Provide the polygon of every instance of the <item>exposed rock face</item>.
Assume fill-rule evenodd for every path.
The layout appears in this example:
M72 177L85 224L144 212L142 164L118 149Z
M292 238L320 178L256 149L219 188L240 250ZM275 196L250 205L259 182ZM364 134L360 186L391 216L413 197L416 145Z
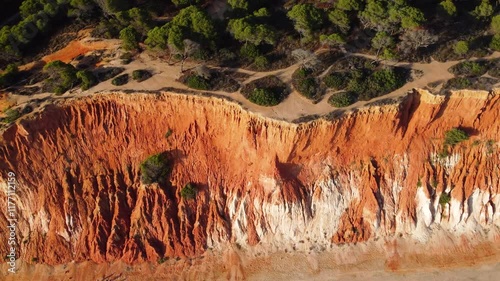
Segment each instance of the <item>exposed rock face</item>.
M344 115L332 121L321 120L299 125L264 119L243 110L238 106L221 99L169 94L107 94L48 107L37 117L13 126L5 132L0 147L1 168L0 205L6 206L7 171L15 171L18 182L17 200L19 228L18 237L21 259L28 261L35 257L41 262L55 264L87 260L98 262L121 260L126 262L155 261L160 257L197 256L207 249L222 250L229 242L246 248L256 245L267 251L296 249L305 244L322 250L336 243L355 242L383 236L405 235L424 242L433 229L442 228L458 235L483 232L498 240L499 214L500 159L497 146L500 129L500 93L458 92L448 97L440 97L421 91L409 95L402 104L373 107ZM146 186L140 183L139 164L150 154L167 151L173 165L168 182ZM471 135L471 139L449 149L449 156L441 156L444 132L459 125ZM199 190L194 200L181 199L180 190L187 182L194 182ZM451 192L451 202L439 204L442 192ZM7 224L6 209L0 210L0 224ZM0 243L0 255L5 256L8 251L6 243ZM173 135L165 136L170 129Z

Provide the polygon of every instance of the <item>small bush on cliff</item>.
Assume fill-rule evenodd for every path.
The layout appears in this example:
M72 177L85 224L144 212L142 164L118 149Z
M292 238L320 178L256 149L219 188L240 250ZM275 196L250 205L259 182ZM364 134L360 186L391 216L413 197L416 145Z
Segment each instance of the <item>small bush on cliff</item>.
M141 181L145 184L158 183L166 180L170 168L166 153L160 153L149 156L146 160L142 162L140 166L141 174Z
M441 193L439 200L439 204L444 205L450 202L451 198L450 194L449 194L445 192Z
M445 145L450 145L452 146L457 144L461 142L469 139L469 138L468 134L464 131L460 129L456 128L454 128L445 132Z
M196 194L196 190L195 186L191 183L187 183L181 190L181 194L180 192L182 198L187 199L191 199L195 198Z

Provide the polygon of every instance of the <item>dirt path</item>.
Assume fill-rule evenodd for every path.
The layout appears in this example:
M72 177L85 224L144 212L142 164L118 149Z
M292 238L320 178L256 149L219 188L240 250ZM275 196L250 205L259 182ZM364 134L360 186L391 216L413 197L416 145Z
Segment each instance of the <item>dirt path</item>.
M90 49L106 49L116 54L115 58L104 63L108 66L118 66L126 68L125 73L129 73L137 69L149 69L154 75L149 79L140 83L131 79L125 86L113 86L110 80L101 83L86 91L77 89L60 96L41 94L30 96L15 96L15 101L18 105L28 103L34 99L42 98L55 99L85 96L100 92L125 90L142 91L154 91L169 87L194 91L176 80L181 76L180 64L170 65L162 61L153 59L146 53L142 53L139 58L127 65L122 65L115 40L109 44L101 41L94 46L88 43L70 43L67 47L47 58L57 57L69 61L68 55L81 54L81 49L74 46L84 46ZM245 99L240 92L230 93L219 91L203 91L230 98L240 103L246 108L267 117L283 120L291 121L301 117L315 115L325 115L337 109L328 104L328 99L332 93L327 93L319 103L314 104L294 90L290 94L282 103L273 107L263 107L254 104ZM437 61L432 61L431 63L381 62L385 64L409 68L422 71L422 76L408 83L401 88L389 94L367 101L361 101L341 110L347 110L362 107L372 102L383 99L400 97L415 88L422 88L433 82L451 79L454 75L448 72L448 68L462 61L450 61L442 63ZM297 63L286 68L265 72L259 72L243 69L227 69L240 73L248 75L248 78L242 83L247 83L251 81L269 75L276 75L288 85L291 85L292 74L301 65ZM377 59L373 56L362 54L347 54L361 56L372 59ZM500 58L500 52L496 52L487 58ZM196 67L194 63L186 63L185 68ZM88 42L88 38L80 40ZM68 54L62 52L66 49ZM320 49L317 53L325 51Z

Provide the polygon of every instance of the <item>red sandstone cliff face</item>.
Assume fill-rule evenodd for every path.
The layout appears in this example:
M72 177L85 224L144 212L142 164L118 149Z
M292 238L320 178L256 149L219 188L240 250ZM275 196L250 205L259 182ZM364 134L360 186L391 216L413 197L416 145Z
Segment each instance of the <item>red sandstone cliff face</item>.
M40 262L55 264L87 260L98 262L121 260L126 262L155 261L161 257L198 256L208 249L218 251L231 242L243 247L261 246L269 251L301 249L302 245L325 249L336 243L355 242L383 236L404 235L424 242L433 229L442 228L458 235L483 231L498 239L500 195L499 158L497 146L500 129L500 97L498 93L472 92L455 93L450 97L436 97L423 92L409 95L401 104L363 109L331 121L322 120L298 125L260 118L220 99L168 94L108 94L49 107L38 117L13 126L4 133L0 147L1 169L0 205L6 206L6 172L14 171L19 182L17 197L19 227L18 238L21 258L28 261L36 257ZM150 154L167 151L174 167L168 181L147 186L140 184L139 164ZM453 148L448 157L439 157L445 130L459 126L471 133L471 139ZM180 189L188 182L195 182L199 192L194 200L181 200ZM442 191L451 192L452 201L441 206L438 201ZM7 224L6 209L0 209L0 224ZM7 244L0 243L0 254L6 256ZM168 129L173 132L169 138L164 137Z

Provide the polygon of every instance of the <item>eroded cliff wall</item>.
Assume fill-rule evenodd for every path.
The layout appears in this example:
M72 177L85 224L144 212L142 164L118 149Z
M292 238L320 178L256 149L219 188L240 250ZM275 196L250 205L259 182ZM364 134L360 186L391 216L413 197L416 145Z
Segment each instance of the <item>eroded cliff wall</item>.
M421 90L410 95L399 105L387 105L358 110L330 121L320 120L302 124L294 124L261 118L221 99L171 94L106 94L50 106L31 120L23 121L4 132L0 148L1 170L0 205L5 207L7 198L7 171L15 171L18 184L16 199L19 225L18 238L21 258L27 261L37 258L40 263L57 264L90 259L96 262L122 260L126 262L155 261L161 257L198 256L208 249L218 251L231 244L241 247L259 247L264 251L314 249L323 250L343 242L356 242L384 236L401 235L424 242L433 230L442 229L458 236L472 233L498 239L500 220L498 211L500 178L499 169L500 95L493 92L457 92L449 96L434 96ZM139 164L150 154L167 151L173 165L168 181L147 186L140 183ZM471 135L470 139L450 149L448 156L441 155L444 133L454 127L461 127ZM181 200L180 189L188 182L195 182L199 192L194 200ZM442 192L452 192L450 204L438 204ZM0 224L7 225L6 209L0 210ZM0 254L5 257L8 245L1 243Z

